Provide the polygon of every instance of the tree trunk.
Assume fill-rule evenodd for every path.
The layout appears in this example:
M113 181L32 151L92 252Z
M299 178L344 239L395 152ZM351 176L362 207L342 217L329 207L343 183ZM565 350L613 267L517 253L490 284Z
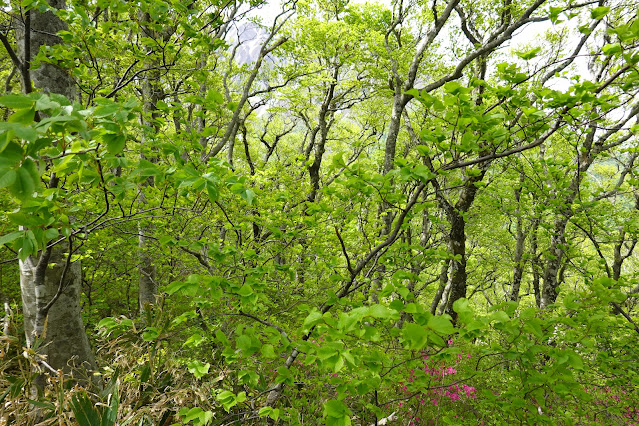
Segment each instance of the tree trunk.
M154 137L160 131L156 121L159 117L157 103L164 97L162 89L159 84L160 80L160 74L158 70L159 60L152 56L156 53L149 47L147 53L151 58L145 66L150 70L145 73L142 88L144 110L141 122L143 128L142 145L140 155L140 159L147 159L144 152L144 145L149 144L149 139ZM143 221L138 221L139 286L138 293L140 314L144 313L152 309L156 302L157 291L156 270L155 260L151 252L151 247L149 243L149 237L153 230L152 225ZM150 177L141 185L138 203L141 209L147 208L148 203L144 190L148 187L154 187L154 177ZM144 32L156 40L161 38L161 34L146 25L152 21L149 13L140 13L140 20L144 25ZM152 156L148 160L155 163L157 159Z
M556 301L559 292L558 288L559 284L558 275L564 252L564 248L566 243L565 236L565 229L568 221L568 217L559 217L555 222L550 246L548 252L548 257L543 274L543 285L541 295L540 307L545 308L552 304Z
M450 291L445 309L446 313L456 319L456 314L453 309L454 302L462 298L466 298L467 281L465 244L466 240L465 235L465 220L463 216L460 212L456 211L449 218L451 227L449 241L449 248L452 255L449 279Z
M514 260L513 279L510 297L510 300L517 302L519 299L520 288L523 275L524 266L522 261L524 252L524 246L526 235L523 229L522 219L520 210L521 186L518 186L514 191L515 199L517 206L515 213L517 222L516 227L516 246ZM524 176L523 171L520 176L520 185L523 184Z
M62 247L46 248L37 262L32 255L20 263L20 280L23 304L25 332L28 346L32 347L35 339L43 339L42 345L38 346L38 352L46 356L46 362L54 370L61 369L66 372L80 371L80 378L89 377L86 370L95 369L95 362L84 327L80 310L81 290L81 265L79 261L71 262L70 256L64 256ZM31 81L44 92L61 94L73 99L75 95L75 84L67 71L55 65L42 62L37 69L29 70L29 64L42 46L51 46L61 43L60 38L55 35L58 31L67 29L67 25L52 12L42 13L35 9L27 12L24 21L26 25L17 24L16 33L18 55L23 65L24 92L28 93L33 89L29 86ZM65 2L61 0L48 0L49 4L56 9L65 9ZM49 186L55 187L56 177L52 175Z
M61 44L61 39L56 35L58 31L68 30L68 25L53 13L49 12L41 13L37 8L25 13L24 21L29 23L30 29L27 33L23 22L16 22L17 53L26 70L23 70L23 85L25 80L24 71L28 74L27 80L37 88L46 93L54 93L63 95L71 100L75 99L76 93L74 81L67 70L51 63L41 62L37 68L29 70L32 58L36 56L42 46L48 47ZM62 0L46 0L51 7L60 10L66 9L66 2ZM31 92L32 87L23 87L25 93ZM28 46L24 43L29 40ZM29 58L25 57L28 52Z
M61 369L66 373L79 373L77 378L91 380L87 372L96 368L95 361L89 344L81 314L82 273L80 262L72 262L66 267L66 257L61 250L53 250L51 256L46 262L46 269L42 277L38 269L40 261L36 263L32 256L20 262L20 282L22 295L25 332L28 346L32 348L35 338L41 338L38 355L45 355L47 363L55 370ZM57 294L59 286L62 286L62 292L46 313L44 309Z
M532 277L533 275L532 285L537 308L541 306L541 290L540 292L541 267L537 251L538 247L538 231L540 220L540 218L533 218L531 226L531 237L530 252L532 259L531 263Z
M431 304L430 311L432 315L435 315L437 311L437 308L440 303L448 281L448 277L449 261L447 261L442 264L439 281L439 286Z

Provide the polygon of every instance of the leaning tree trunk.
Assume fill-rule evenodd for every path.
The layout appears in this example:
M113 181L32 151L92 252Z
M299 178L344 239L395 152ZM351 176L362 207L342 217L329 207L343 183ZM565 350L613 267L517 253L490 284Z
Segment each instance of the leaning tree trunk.
M81 265L79 261L71 262L71 258L60 245L43 250L39 257L31 256L20 263L20 280L23 304L25 330L28 346L32 347L35 340L39 340L38 351L39 355L45 355L46 369L79 373L79 378L88 377L88 370L95 368L95 362L85 330L80 311L81 289ZM31 59L36 56L41 47L49 47L62 42L56 33L67 28L67 24L52 12L43 12L36 9L25 12L23 22L16 22L17 56L21 62L24 93L32 92L31 82L43 92L60 94L73 99L75 95L75 84L67 71L54 64L43 62L35 70L30 70ZM65 9L65 2L61 0L48 0L49 5L56 9ZM54 187L57 180L53 174L50 180L50 187Z

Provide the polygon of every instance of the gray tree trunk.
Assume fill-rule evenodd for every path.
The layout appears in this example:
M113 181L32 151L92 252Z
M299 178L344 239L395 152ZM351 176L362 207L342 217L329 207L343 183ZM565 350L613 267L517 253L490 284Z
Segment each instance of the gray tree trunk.
M42 46L46 47L61 44L61 39L56 35L58 31L67 30L69 26L52 12L42 13L35 9L28 13L28 20L26 16L24 21L30 23L30 30L28 36L30 42L28 46L25 45L25 28L22 22L15 22L18 55L23 64L28 65L37 54ZM46 93L52 93L61 94L74 101L76 95L75 84L68 71L54 64L43 62L38 67L28 72L30 80L36 88ZM55 9L66 9L66 2L62 0L48 0L48 4ZM23 87L26 93L31 92L31 87ZM29 57L25 59L25 53L29 53Z
M43 250L37 261L33 255L20 263L20 280L23 304L25 333L30 348L36 339L41 340L38 352L42 355L46 355L46 363L54 370L60 369L66 372L79 372L78 378L88 377L88 370L95 369L95 362L85 330L80 311L81 289L81 262L71 262L61 246ZM55 35L58 31L67 29L67 25L52 12L42 13L35 9L28 12L24 20L26 27L17 23L16 29L17 49L18 55L24 66L23 82L28 82L23 88L26 93L31 92L30 82L44 92L61 94L73 99L75 95L75 84L68 71L52 64L43 63L36 69L30 71L28 66L41 47L59 44L61 40ZM49 5L57 9L65 9L65 2L61 0L48 0ZM52 175L50 184L53 188L57 179Z
M160 117L157 108L157 104L164 96L160 83L159 60L152 56L156 54L150 46L146 52L151 58L145 65L150 70L145 73L142 88L144 110L141 122L143 126L142 147L140 154L140 159L147 159L153 162L158 161L153 157L147 158L144 153L144 145L148 144L149 140L159 132L159 128L155 120ZM138 222L139 287L138 292L140 314L144 313L152 309L156 302L157 290L157 270L149 242L149 237L153 232L152 225L143 221ZM150 14L139 12L139 18L143 25L144 33L157 40L161 40L163 36L146 24L151 22ZM149 205L144 191L148 187L154 187L154 178L150 177L141 184L138 200L139 208L144 209Z
M521 185L524 180L523 171L520 176L520 186L517 187L514 192L517 207L515 211L516 219L516 244L514 260L513 278L511 291L510 300L514 301L518 301L524 268L523 258L524 252L524 245L526 237L523 227L523 221L521 215L520 203L521 197Z
M20 282L22 295L25 332L28 346L32 346L36 338L41 339L38 354L46 356L46 362L55 370L61 369L66 373L77 373L79 379L89 379L87 372L96 369L95 360L85 330L81 314L82 273L80 262L70 262L65 273L66 257L60 250L55 250L46 262L46 269L42 277L38 269L40 262L31 257L20 263ZM42 311L55 297L60 285L63 289L46 313Z

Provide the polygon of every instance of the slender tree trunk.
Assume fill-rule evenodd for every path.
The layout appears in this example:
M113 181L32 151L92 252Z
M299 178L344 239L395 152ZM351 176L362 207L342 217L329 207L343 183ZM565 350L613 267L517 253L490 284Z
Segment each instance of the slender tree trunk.
M538 231L540 220L540 218L534 218L531 225L531 236L530 253L532 258L531 262L532 280L532 285L537 308L541 306L541 297L540 284L542 267L539 261L539 254L537 253L538 247Z
M437 308L441 302L444 291L448 282L448 273L450 261L447 261L442 264L440 273L439 284L438 288L431 304L430 311L433 316L437 313Z
M145 145L148 145L150 139L156 136L159 130L156 120L159 116L156 104L164 97L160 84L160 74L157 68L159 61L152 56L156 54L150 47L147 52L151 58L145 66L150 70L145 73L142 85L142 91L144 110L141 122L143 129L142 143L140 158L156 162L154 155L148 158L145 154ZM150 237L153 232L153 228L151 224L144 221L138 221L139 285L139 308L141 314L151 309L156 304L157 288L157 270L150 243ZM150 176L141 186L138 201L140 208L144 209L149 204L144 192L146 188L153 187L155 182ZM162 35L145 25L144 32L153 38L159 39ZM151 23L151 18L148 13L140 13L140 21L144 23Z
M516 244L514 260L513 279L510 297L510 300L514 301L518 301L524 268L523 259L526 235L523 229L523 223L521 215L520 203L521 197L521 183L523 183L524 178L523 171L520 176L520 186L517 187L514 192L515 198L517 205L515 212L516 218Z

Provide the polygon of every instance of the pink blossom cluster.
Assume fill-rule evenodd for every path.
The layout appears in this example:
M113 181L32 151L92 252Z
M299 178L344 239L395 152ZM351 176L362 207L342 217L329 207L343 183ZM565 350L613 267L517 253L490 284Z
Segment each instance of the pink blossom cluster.
M427 390L423 393L415 395L414 399L419 399L419 405L426 405L427 401L435 407L445 398L453 402L458 401L463 398L476 399L476 389L472 386L454 383L447 387L439 387ZM461 360L465 358L464 354L458 354L455 366L437 365L429 365L429 356L424 352L421 353L424 364L422 368L424 373L439 382L443 380L447 376L455 375L457 371L455 367ZM415 370L410 368L407 382L398 382L400 393L409 394L412 392L408 388L408 384L414 382L416 378ZM400 408L404 405L400 402L399 406ZM471 358L470 353L466 357ZM452 344L451 340L448 345Z
M609 386L600 387L594 386L589 388L584 386L584 392L592 394L596 398L591 402L598 406L606 407L613 406L627 398L627 392L623 389L614 389ZM639 425L639 408L632 406L625 406L624 409L623 416L627 421L629 425Z

